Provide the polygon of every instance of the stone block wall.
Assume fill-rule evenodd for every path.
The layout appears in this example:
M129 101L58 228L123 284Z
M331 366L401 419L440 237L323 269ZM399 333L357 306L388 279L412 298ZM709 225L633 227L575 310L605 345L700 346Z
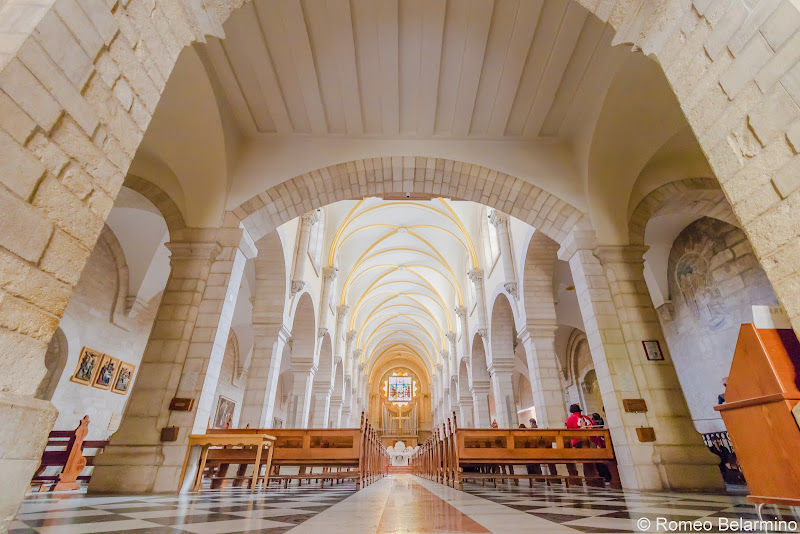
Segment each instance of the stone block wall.
M777 305L777 300L765 273L759 264L743 231L723 221L705 217L685 228L674 242L670 255L668 269L669 290L674 308L674 319L666 318L662 313L661 320L682 388L696 428L702 433L725 430L720 415L712 409L717 403L717 395L723 392L722 379L728 375L741 323L752 322L751 305Z

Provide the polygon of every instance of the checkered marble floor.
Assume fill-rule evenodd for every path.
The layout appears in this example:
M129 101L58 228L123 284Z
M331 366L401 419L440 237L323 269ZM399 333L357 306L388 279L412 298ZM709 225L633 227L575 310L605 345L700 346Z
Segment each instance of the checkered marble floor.
M188 533L207 534L236 532L278 534L286 532L355 493L355 484L349 483L321 489L319 484L285 489L271 488L265 492L250 492L245 489L235 488L181 495L133 496L97 496L57 494L31 496L25 500L9 530L10 534L39 533L75 534L112 532L159 534L164 533Z
M638 522L641 518L647 518L654 529L658 518L664 518L668 521L711 521L714 526L720 525L720 518L726 518L730 521L746 519L758 520L755 507L748 503L745 496L711 495L688 493L638 492L578 487L567 489L559 485L548 487L543 484L535 484L532 489L524 482L520 482L520 487L505 483L497 488L470 483L464 483L464 490L468 493L571 529L577 532L596 533L617 533L642 532ZM799 513L788 508L765 507L763 511L763 520L776 519L800 521Z

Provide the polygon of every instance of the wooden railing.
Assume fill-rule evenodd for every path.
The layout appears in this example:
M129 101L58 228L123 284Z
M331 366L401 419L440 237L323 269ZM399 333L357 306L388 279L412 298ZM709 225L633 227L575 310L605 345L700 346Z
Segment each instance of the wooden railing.
M31 482L32 486L39 485L39 491L44 491L50 484L50 489L59 491L80 489L82 483L88 483L91 474L83 475L85 468L93 466L93 458L102 451L109 441L91 440L84 440L89 431L89 419L88 415L82 418L77 428L72 431L51 431L39 465ZM53 475L44 475L45 470L50 467L61 467L60 473Z
M377 433L362 414L360 428L342 429L208 429L207 434L267 434L276 437L272 458L272 473L259 475L259 480L268 475L269 482L283 482L285 487L290 480L317 480L321 482L354 479L358 490L385 474L388 468L389 457ZM224 480L229 464L238 464L240 470L247 467L250 458L239 457L235 462L230 460L230 455L220 449L210 449L205 466L217 472L210 473L213 479ZM299 467L299 474L280 474L280 468L288 466ZM320 468L321 472L313 472L314 468ZM212 487L219 487L215 482Z
M607 480L612 488L621 488L609 431L604 429L460 429L456 427L456 417L454 413L441 430L436 429L432 438L423 443L410 460L412 473L461 490L465 479L497 481L527 479L531 485L534 480L542 480L549 484L554 481L563 482L567 485L584 484L604 487ZM513 468L514 464L530 466L527 474L515 474ZM566 466L566 474L559 474L556 467L559 463ZM583 474L578 474L577 464L582 464ZM544 464L549 474L540 468Z

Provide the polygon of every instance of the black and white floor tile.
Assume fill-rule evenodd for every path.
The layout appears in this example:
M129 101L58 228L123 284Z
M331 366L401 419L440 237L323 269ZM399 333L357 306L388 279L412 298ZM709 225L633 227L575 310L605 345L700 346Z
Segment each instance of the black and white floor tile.
M532 488L521 482L519 486L509 484L492 487L469 483L464 484L464 490L471 494L581 532L592 533L617 533L642 532L637 526L639 518L647 518L654 527L658 519L663 517L667 521L710 521L714 525L719 525L719 518L726 518L730 521L746 519L757 520L756 508L744 496L620 491L581 487L568 489L558 485L548 487L543 484L537 484ZM778 519L800 522L800 518L791 509L768 507L763 510L763 519Z
M355 485L351 483L320 488L318 484L285 489L271 488L265 492L251 492L245 489L235 488L181 495L139 496L112 496L104 497L56 494L32 496L25 500L9 530L11 534L35 533L48 534L93 534L105 532L118 532L148 534L185 533L208 534L240 532L249 533L282 534L355 493Z

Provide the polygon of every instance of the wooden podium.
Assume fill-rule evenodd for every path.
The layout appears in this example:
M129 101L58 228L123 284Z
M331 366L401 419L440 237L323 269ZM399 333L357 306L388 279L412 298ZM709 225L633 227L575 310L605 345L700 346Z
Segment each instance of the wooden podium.
M725 394L726 403L714 408L721 413L751 493L749 499L755 503L800 506L800 429L791 410L800 402L800 345L792 329L756 329L753 324L742 324L740 331Z

